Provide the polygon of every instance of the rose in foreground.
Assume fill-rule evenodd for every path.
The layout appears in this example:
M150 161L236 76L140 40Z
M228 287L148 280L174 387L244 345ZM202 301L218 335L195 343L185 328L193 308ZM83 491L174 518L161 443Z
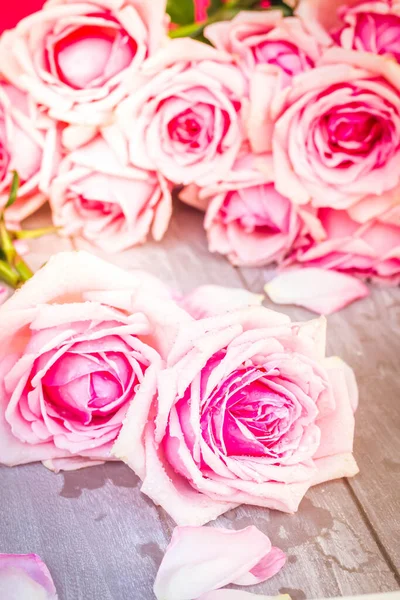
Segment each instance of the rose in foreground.
M114 139L112 135L109 142L100 135L87 144L68 154L59 167L57 176L50 187L50 201L55 225L61 227L64 235L77 235L95 244L107 252L118 252L144 242L151 229L154 239L160 240L167 229L172 212L171 185L159 174L125 165L113 143Z
M57 600L57 593L50 573L47 567L36 554L17 555L11 554L0 554L0 597L6 600Z
M50 116L65 122L89 125L99 125L108 121L110 113L125 95L125 81L134 77L146 58L158 48L165 33L166 20L165 11L165 0L153 0L150 4L136 0L94 0L83 3L75 0L50 0L42 10L20 21L16 28L3 34L0 46L0 71L17 86L30 93L35 100L49 109Z
M50 136L49 125L40 115L30 97L3 80L0 84L0 209L7 203L14 170L18 172L21 184L18 193L18 200L12 207L7 210L7 219L12 223L18 223L37 210L46 201L46 196L40 188L50 177L51 166L44 164L43 156Z
M396 166L400 159L400 66L393 61L379 56L333 48L327 51L313 72L299 75L286 95L282 95L273 133L273 149L276 178L276 187L280 193L301 205L311 202L314 207L325 206L338 209L351 208L357 211L357 220L364 221L363 211L368 209L369 217L378 215L399 201L400 175Z
M203 185L224 179L235 161L242 142L241 112L245 89L245 81L239 69L233 64L230 56L202 43L185 38L174 40L159 53L147 61L144 70L148 78L147 84L137 89L133 89L129 98L122 103L118 110L120 128L129 142L129 153L132 164L145 169L156 170L175 184L197 183Z
M204 226L207 233L210 251L227 255L233 265L260 266L283 259L301 230L301 220L289 200L276 191L273 181L273 176L266 176L256 169L254 158L247 154L237 160L231 172L229 180L201 190L199 196L207 205Z
M338 358L325 358L325 320L300 324L279 313L255 306L187 324L178 333L165 370L159 374L157 396L146 416L137 403L132 403L124 426L113 450L114 454L129 464L143 481L142 491L163 507L179 525L201 525L243 502L294 513L309 487L323 481L356 474L358 470L352 454L357 388L352 370ZM138 443L132 444L133 435Z
M381 283L397 286L400 282L400 205L380 218L373 220L361 225L352 219L347 211L335 211L328 208L320 209L317 213L326 234L326 240L317 243L310 240L293 252L289 262L297 262L309 267L317 267L325 269L332 269Z
M158 331L158 319L176 321L178 309L159 284L148 277L128 273L86 253L65 253L56 256L0 308L0 462L10 466L42 460L52 469L70 469L84 466L92 461L103 461L111 458L111 448L119 432L130 402L144 394L145 399L153 395L156 373L160 368L171 330Z
M178 600L197 599L202 600L207 593L232 583L244 586L257 584L267 580L280 571L286 560L285 554L278 548L272 547L269 538L255 527L251 526L238 531L218 528L196 527L176 527L157 574L154 586L154 592L157 600Z

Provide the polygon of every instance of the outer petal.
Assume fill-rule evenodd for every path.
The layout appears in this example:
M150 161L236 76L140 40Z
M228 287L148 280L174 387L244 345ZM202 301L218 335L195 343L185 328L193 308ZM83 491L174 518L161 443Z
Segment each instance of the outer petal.
M281 304L295 304L321 314L330 314L345 307L352 302L368 295L368 288L360 281L350 276L340 273L317 268L287 270L276 277L265 286L265 290L272 301Z
M36 554L17 555L9 554L0 554L0 597L9 600L57 600L57 595L55 587L49 571L47 567Z
M271 553L271 545L267 536L253 526L239 531L209 528L177 527L174 531L172 539L162 562L155 581L154 590L157 600L192 600L207 592L244 578L253 569ZM266 579L270 576L269 569L261 569L264 576L257 579L258 582Z
M252 306L260 306L263 300L263 295L252 293L240 288L231 288L214 285L205 285L197 288L192 292L183 298L180 304L186 311L196 319L224 314L231 311Z

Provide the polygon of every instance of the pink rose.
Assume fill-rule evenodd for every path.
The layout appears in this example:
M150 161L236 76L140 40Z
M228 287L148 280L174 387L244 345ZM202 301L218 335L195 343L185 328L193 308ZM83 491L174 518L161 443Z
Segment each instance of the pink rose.
M296 13L302 18L306 26L314 35L325 36L327 40L331 39L344 48L370 52L374 54L389 55L400 61L400 4L399 0L329 0L329 11L325 0L300 0Z
M371 0L358 3L350 7L345 4L339 9L339 16L344 24L338 31L333 32L333 37L338 44L347 49L371 52L375 54L391 55L400 63L400 2L396 0Z
M176 184L187 184L195 182L204 185L224 179L234 163L242 142L241 110L245 89L245 81L238 68L232 64L230 56L202 43L185 38L172 41L162 52L147 61L144 70L148 77L148 83L132 92L129 98L123 102L118 111L121 130L128 138L131 163L145 169L156 170Z
M298 75L290 87L276 99L272 142L277 191L299 205L324 206L339 209L351 208L359 221L365 221L364 211L368 218L379 214L398 202L400 197L400 172L397 167L400 160L400 66L387 58L335 48L326 51L318 66L313 72ZM263 128L257 128L255 135L263 137Z
M174 340L173 328L160 330L160 322L182 318L191 319L172 302L162 286L151 278L128 273L86 253L67 253L54 256L24 287L0 307L0 463L10 466L42 460L51 469L72 469L111 459L111 448L120 430L130 402L137 400L144 411L148 397L154 395L155 377L170 344L170 334Z
M33 554L24 554L20 555L12 554L0 554L0 597L6 600L57 600L58 596L50 573L47 567L37 555Z
M252 307L189 323L181 327L167 361L167 368L159 374L157 395L146 415L137 403L132 403L122 430L113 451L116 456L128 463L143 481L142 491L165 509L179 525L201 525L241 503L294 512L310 486L323 481L356 474L358 470L352 454L357 388L352 370L338 358L325 358L325 319L300 324L291 322L288 316L263 308ZM154 421L148 421L148 415L154 415ZM133 435L138 443L132 444Z
M241 11L230 21L221 21L208 26L205 31L206 37L219 49L233 54L246 71L252 70L258 65L269 65L277 70L281 75L284 84L288 83L294 75L311 69L321 53L319 45L316 39L307 33L301 21L294 17L285 18L281 10L273 10L263 12L251 11Z
M300 231L301 221L289 200L276 191L272 177L266 177L257 170L253 155L247 154L236 160L229 181L202 189L199 193L200 199L207 199L208 205L204 223L208 238L210 251L227 255L233 265L260 266L281 260L290 249L296 237Z
M161 175L126 165L119 154L120 147L114 144L114 136L109 136L107 140L99 135L92 141L67 155L61 163L58 173L50 188L50 201L55 225L62 227L64 235L78 235L95 244L107 252L118 252L144 242L150 230L156 240L160 240L167 229L172 212L171 187Z
M269 103L277 92L289 85L293 77L305 71L310 71L321 55L321 47L317 38L308 33L300 20L296 18L285 18L279 9L263 12L252 12L242 11L231 21L215 23L206 28L205 34L217 48L231 53L238 62L250 83L250 108L246 118L248 135L254 152L263 152L271 149L270 135L263 132L261 137L259 133L261 119L263 129L267 130L271 125L270 115L264 111L264 106Z
M46 197L42 190L49 176L48 170L52 168L42 159L52 133L46 120L41 117L34 104L26 95L11 85L3 81L0 85L0 207L4 206L7 202L14 170L18 172L20 179L20 185L17 202L7 210L7 219L13 223L18 223L37 210L45 202Z
M135 77L144 60L158 48L165 33L166 20L165 13L165 0L152 0L151 4L137 0L90 0L84 3L73 0L50 0L42 10L22 20L15 29L4 33L0 45L0 69L12 83L30 93L35 100L49 109L50 116L61 121L87 125L98 125L107 122L113 109L125 95L126 81Z
M333 269L364 278L368 278L381 283L396 285L400 284L400 204L396 209L376 220L373 220L361 225L353 220L346 211L336 211L329 208L319 209L318 215L326 235L326 240L316 243L310 238L306 244L302 244L290 257L289 262L298 262L308 267L318 267L326 269Z

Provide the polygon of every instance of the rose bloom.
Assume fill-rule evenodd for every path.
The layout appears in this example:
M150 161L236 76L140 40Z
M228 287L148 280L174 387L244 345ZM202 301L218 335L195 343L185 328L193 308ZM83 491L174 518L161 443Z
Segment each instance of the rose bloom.
M322 0L301 0L297 9L297 14L303 18L305 24L314 34L332 36L333 40L344 48L370 52L376 54L389 55L400 61L400 0L347 0L331 0L329 10L326 9L326 2Z
M248 135L255 152L263 152L271 149L270 135L265 133L271 125L270 115L264 111L264 106L270 102L278 91L289 85L293 77L305 71L311 70L321 55L321 45L316 37L307 32L300 19L294 17L284 18L281 10L272 10L263 12L242 11L230 21L219 22L206 27L205 34L218 49L231 53L238 62L249 81L250 108L246 118ZM262 114L263 137L258 134L260 114Z
M205 202L207 206L204 224L207 233L210 251L226 255L234 265L259 266L282 260L291 247L301 228L301 220L290 201L276 191L272 177L267 177L257 170L254 158L251 154L245 154L237 160L230 175L230 180L202 189L198 192L200 200ZM185 201L185 189L180 196Z
M329 208L323 208L318 211L318 217L324 229L326 237L323 241L315 242L310 238L293 252L288 262L297 262L309 267L317 267L340 271L366 279L371 279L375 282L398 286L400 282L400 205L385 215L361 225L353 220L347 211L336 211Z
M48 108L51 117L70 123L97 125L107 122L113 109L125 95L125 81L135 77L144 60L158 48L164 36L166 23L165 10L165 0L152 0L151 4L137 0L94 0L83 3L75 0L50 0L42 10L20 21L16 28L3 34L0 46L0 69L12 83L30 93L36 101Z
M345 4L339 9L339 16L345 25L333 34L335 41L344 48L370 52L377 54L391 55L400 63L400 2L396 0L377 0L358 3L350 7Z
M39 461L52 469L73 469L110 459L112 446L119 432L130 402L140 401L141 394L154 394L156 373L162 366L162 356L169 338L166 330L161 331L157 323L170 319L176 322L181 312L152 278L128 273L91 255L82 252L56 255L17 293L0 307L0 463L10 466Z
M167 229L172 212L171 187L161 175L125 165L118 154L118 150L112 145L113 137L110 138L110 143L99 134L94 140L67 155L60 165L57 176L53 181L50 188L50 201L55 225L63 228L63 234L79 236L108 252L118 252L144 242L150 230L156 240L160 240Z
M13 177L12 171L17 171L20 179L20 185L17 202L7 210L7 220L13 223L18 223L37 210L45 202L46 198L43 190L50 175L51 163L43 160L45 149L51 147L50 140L54 131L50 129L50 124L40 116L36 107L29 97L10 84L3 81L0 84L0 207L4 206L7 202Z
M400 174L398 166L400 159L400 66L386 58L335 48L327 51L315 71L298 76L289 89L276 100L273 139L273 153L277 191L299 205L325 206L337 209L351 208L351 216L361 222L385 212L389 207L399 202ZM263 136L262 127L256 130L256 135Z
M156 56L147 61L144 70L149 80L144 86L134 90L118 109L119 125L129 143L129 151L132 164L145 169L156 170L176 184L196 183L204 185L223 179L232 167L240 148L242 140L241 111L245 90L245 81L239 69L233 65L230 56L202 43L185 38L172 41Z
M285 18L281 10L272 10L263 12L251 11L241 11L230 21L221 21L208 26L205 31L206 37L219 49L233 54L247 72L259 65L269 65L279 71L285 84L289 83L292 77L301 72L311 69L321 54L321 50L317 40L306 31L300 19L293 17Z
M352 454L357 388L352 370L338 358L325 358L325 319L302 324L292 323L288 316L260 307L252 307L185 324L180 330L167 360L167 368L159 374L157 396L146 415L137 403L132 403L124 426L113 450L115 455L128 463L143 481L142 491L169 513L179 525L201 525L242 503L295 512L308 487L323 481L356 474L358 470Z

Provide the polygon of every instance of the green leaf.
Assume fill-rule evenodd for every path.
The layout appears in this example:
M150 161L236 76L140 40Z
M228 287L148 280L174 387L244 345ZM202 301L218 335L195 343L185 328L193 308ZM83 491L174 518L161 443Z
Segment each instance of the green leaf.
M8 200L6 205L5 208L6 209L13 205L17 199L17 195L19 187L19 178L18 174L15 170L13 173L13 178L11 186Z
M170 30L169 35L170 38L175 39L173 38L190 37L197 38L197 36L201 35L205 26L198 23L192 23L190 24L181 26L176 29Z
M194 5L193 0L168 0L167 5L167 12L171 18L172 22L181 25L185 25L192 24L195 19Z

